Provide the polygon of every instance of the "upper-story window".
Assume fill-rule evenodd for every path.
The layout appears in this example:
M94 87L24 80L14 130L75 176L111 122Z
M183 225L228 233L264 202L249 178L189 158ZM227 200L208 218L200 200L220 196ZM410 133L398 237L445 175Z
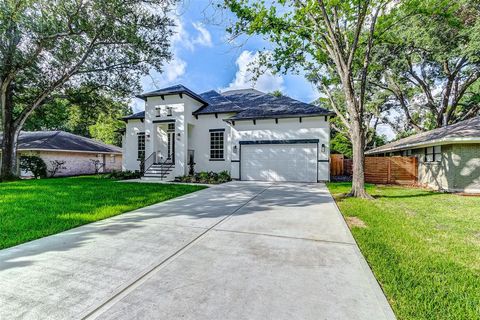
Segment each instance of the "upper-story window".
M425 161L428 162L437 162L441 160L441 146L431 146L433 147L429 147L425 148Z
M173 108L168 106L166 107L162 106L158 106L156 107L155 108L155 115L156 117L167 116L172 116L172 114Z

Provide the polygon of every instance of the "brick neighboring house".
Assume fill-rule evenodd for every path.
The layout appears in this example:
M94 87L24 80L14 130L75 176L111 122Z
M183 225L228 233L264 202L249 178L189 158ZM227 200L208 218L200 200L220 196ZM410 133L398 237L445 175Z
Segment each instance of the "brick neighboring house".
M61 131L37 131L35 132L21 132L18 144L18 156L31 155L36 155L43 159L46 164L48 169L52 169L52 160L64 161L63 168L58 171L55 176L70 176L95 173L96 160L98 160L97 165L99 172L110 172L113 170L122 171L122 152L121 148L114 146L105 144L98 141L69 133ZM32 174L28 172L19 172L21 177L28 177ZM3 139L0 133L0 142Z
M368 151L365 155L394 156L415 156L419 158L418 175L419 183L437 190L443 190L451 192L463 192L480 193L480 116L465 121L408 137Z

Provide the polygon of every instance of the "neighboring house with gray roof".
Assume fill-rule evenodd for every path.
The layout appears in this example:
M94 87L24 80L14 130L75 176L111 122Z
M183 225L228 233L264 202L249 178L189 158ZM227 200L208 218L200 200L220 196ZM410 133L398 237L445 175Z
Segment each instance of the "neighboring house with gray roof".
M61 131L38 131L34 132L21 132L19 136L18 145L18 156L31 155L36 155L43 159L46 164L48 169L51 169L54 161L56 160L64 162L63 166L56 174L56 176L69 176L95 173L95 168L96 164L100 172L106 172L122 169L122 149L116 146L108 145L98 141L69 133ZM27 177L31 175L29 172L20 172L20 176ZM2 140L2 136L0 133L0 144Z
M189 163L195 163L194 171L229 171L234 179L244 180L289 181L302 181L315 182L329 179L329 143L330 135L329 118L334 115L331 111L284 96L279 96L265 93L252 89L227 91L219 93L213 90L198 94L182 85L177 85L136 96L145 101L145 110L123 118L126 123L126 128L123 138L124 170L144 170L146 177L172 180L177 176L186 175L190 170Z
M419 160L418 176L421 184L440 190L480 193L480 116L465 121L408 137L365 152L369 155L396 156L416 156Z

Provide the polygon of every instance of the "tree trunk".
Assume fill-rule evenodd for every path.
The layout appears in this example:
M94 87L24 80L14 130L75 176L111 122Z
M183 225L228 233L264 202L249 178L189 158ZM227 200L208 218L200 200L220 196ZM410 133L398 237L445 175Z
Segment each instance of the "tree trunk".
M365 179L364 175L365 157L364 153L365 147L365 133L361 123L357 118L352 121L351 135L353 154L353 169L352 188L348 196L369 199L373 198L369 196L365 189Z
M18 178L17 165L17 144L20 128L16 128L14 124L13 115L12 92L8 89L4 102L2 116L2 126L1 130L3 134L1 158L0 177L0 181L4 181L13 180Z
M0 181L4 181L13 180L18 178L16 149L17 145L18 135L14 129L5 130L7 126L4 126L1 158Z

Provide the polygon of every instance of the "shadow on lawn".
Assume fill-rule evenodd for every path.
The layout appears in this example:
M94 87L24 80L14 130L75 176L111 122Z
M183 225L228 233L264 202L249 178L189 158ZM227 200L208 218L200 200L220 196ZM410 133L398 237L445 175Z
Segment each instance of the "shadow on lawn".
M6 249L0 251L0 283L3 277L12 277L20 275L15 270L12 274L4 273L8 269L14 269L30 266L37 263L40 268L45 268L44 277L48 278L49 272L68 272L74 275L77 270L48 269L56 259L79 259L71 254L49 255L49 252L68 252L73 249L77 249L82 254L88 256L88 261L99 261L118 258L113 254L122 254L122 250L109 253L105 257L105 250L95 250L104 243L120 243L125 244L125 239L129 238L140 243L143 239L141 229L148 228L153 222L157 225L195 228L200 233L199 228L205 229L233 213L240 215L270 211L270 207L278 206L291 207L304 207L327 202L331 199L328 191L319 192L319 189L307 184L286 184L278 185L267 183L228 183L193 193L164 202L82 226L70 230ZM192 220L201 220L206 219L202 224L191 223ZM135 254L135 252L125 250L124 254ZM154 232L162 232L164 228L160 227ZM82 247L92 250L87 254ZM178 243L178 247L183 247L184 243ZM248 211L244 206L248 202ZM256 200L261 197L261 201Z
M424 193L419 193L403 195L374 195L372 196L376 199L381 199L383 198L390 199L388 198L392 199L399 198L397 199L406 198L413 198L426 197L437 196L442 195L442 193L434 192L422 192Z

